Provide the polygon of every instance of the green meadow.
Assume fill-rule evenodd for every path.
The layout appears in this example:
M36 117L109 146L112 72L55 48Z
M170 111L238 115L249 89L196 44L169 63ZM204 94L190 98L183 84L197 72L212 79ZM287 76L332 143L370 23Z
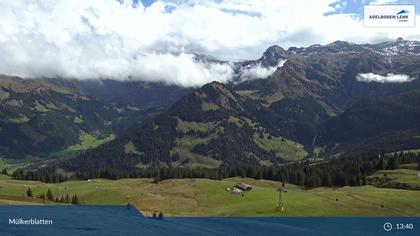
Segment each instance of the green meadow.
M92 135L85 132L81 132L79 137L80 143L70 146L63 150L59 152L54 153L54 155L61 156L65 156L73 154L90 149L94 148L100 145L113 140L116 137L113 135L111 135L102 139L98 139L98 138Z
M32 181L17 181L3 175L0 179L0 204L56 204L36 198L50 188L55 196L61 196L77 194L82 204L114 204L118 205L130 203L134 205L145 215L150 215L156 211L162 211L165 215L182 216L420 216L420 191L388 188L378 188L370 185L359 187L321 188L305 189L294 185L286 184L287 193L283 193L283 199L285 206L285 212L280 212L275 209L278 203L278 192L279 182L260 180L236 178L221 180L193 179L177 179L161 181L157 184L150 179L132 179L110 180L100 179L69 181L57 184L49 184ZM254 189L235 196L229 190L238 182L244 182L252 185ZM411 183L415 182L420 183L420 178L415 179L406 176L400 178L400 183L406 178ZM32 189L34 197L30 198L25 195L28 187Z

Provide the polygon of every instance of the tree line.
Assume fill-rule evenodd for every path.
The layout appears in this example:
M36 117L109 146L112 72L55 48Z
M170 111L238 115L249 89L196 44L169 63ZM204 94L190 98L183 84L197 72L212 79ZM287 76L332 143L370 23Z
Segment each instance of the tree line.
M76 205L80 204L80 201L76 193L75 195L74 195L70 197L69 194L66 194L66 196L56 197L54 197L54 195L50 188L46 193L42 193L37 196L39 198L43 200L53 201L57 203L73 204ZM27 188L26 193L27 197L34 197L32 189L29 186L28 189Z
M311 187L330 186L358 186L366 184L366 177L374 173L379 170L391 169L398 169L401 164L413 163L417 162L420 168L420 154L408 153L400 152L392 155L367 153L361 154L354 154L340 158L319 162L315 162L307 160L299 162L274 166L248 165L224 166L212 169L208 168L164 167L157 167L144 169L140 169L136 171L123 171L112 169L105 169L86 172L77 172L70 177L72 179L82 179L103 178L110 179L133 178L152 178L156 182L167 179L194 178L202 178L219 180L231 177L245 177L286 182L301 186ZM62 175L44 170L40 172L22 169L18 169L13 174L14 179L35 180L46 182L54 181L60 182L70 179Z

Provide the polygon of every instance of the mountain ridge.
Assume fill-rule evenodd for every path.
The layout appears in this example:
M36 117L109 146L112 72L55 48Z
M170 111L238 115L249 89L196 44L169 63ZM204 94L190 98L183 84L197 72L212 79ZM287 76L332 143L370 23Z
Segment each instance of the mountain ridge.
M106 112L111 107L110 120L116 119L122 127L114 140L93 149L81 153L74 158L53 165L58 168L70 171L115 168L119 170L135 170L155 166L180 166L214 168L224 165L280 165L286 162L314 156L314 150L321 150L325 157L352 151L367 151L371 149L383 149L394 150L420 147L418 140L413 138L419 131L415 128L401 126L394 129L390 123L395 117L387 115L386 110L397 111L399 104L411 116L401 118L401 122L416 126L412 119L420 108L417 103L397 103L407 97L405 93L413 93L408 99L415 99L420 88L420 56L417 51L419 42L399 39L394 41L377 44L356 44L340 41L325 45L314 45L304 48L290 48L286 50L278 46L269 47L258 60L233 63L237 77L225 84L212 82L196 89L186 89L144 82L90 81L76 83L51 79L46 82L50 86L73 89L68 96L87 96L98 100ZM386 79L389 73L406 75L416 79L402 83L368 82L357 80L358 75L370 73ZM272 73L266 78L241 81L240 71L250 68ZM386 119L378 132L358 134L358 129L374 129L373 118L366 119L366 114ZM227 63L207 56L196 55L196 59L204 63ZM11 100L2 88L2 105ZM116 134L114 120L107 134ZM131 104L137 104L137 110L129 112ZM112 90L116 91L117 96L106 96ZM99 83L105 83L105 89L97 87ZM356 125L351 122L358 120L363 121ZM401 48L401 53L395 53L396 48ZM334 130L340 130L339 134L333 135ZM346 136L346 128L350 129L350 134ZM123 124L132 122L130 128ZM358 109L364 105L370 109ZM68 144L75 144L76 138ZM400 139L399 143L392 139ZM31 104L36 104L36 98Z
M98 158L107 163L111 161L132 170L135 166L149 167L154 165L167 166L180 166L217 167L223 165L247 163L260 164L260 160L278 163L282 162L281 157L277 156L274 152L267 149L265 141L269 139L273 141L280 142L281 137L271 136L263 126L259 125L254 116L254 104L232 91L223 84L216 82L212 82L182 98L167 111L146 122L140 127L113 141L98 148L98 150L89 151L74 160L70 160L59 166L70 171L80 170L81 165L76 162L82 162L91 168L103 169L108 166L102 163L98 166ZM284 139L284 146L292 146L290 141ZM126 159L136 164L128 167ZM105 152L113 152L110 156Z

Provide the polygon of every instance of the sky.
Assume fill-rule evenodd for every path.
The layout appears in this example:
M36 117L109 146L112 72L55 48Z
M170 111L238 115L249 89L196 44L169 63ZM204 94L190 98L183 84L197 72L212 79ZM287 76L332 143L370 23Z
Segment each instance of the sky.
M198 86L214 80L225 82L231 79L233 71L229 64L212 64L193 61L193 52L211 55L221 60L236 61L259 58L266 48L272 45L278 45L286 49L291 46L308 46L314 44L327 44L340 39L357 43L375 43L395 39L399 37L412 40L420 40L420 28L363 28L363 4L415 4L420 10L420 1L412 0L395 1L387 0L161 0L157 1L151 0L15 0L0 2L0 74L17 75L25 78L58 77L81 79L107 79L163 81L167 83L185 86ZM420 17L416 17L418 26Z

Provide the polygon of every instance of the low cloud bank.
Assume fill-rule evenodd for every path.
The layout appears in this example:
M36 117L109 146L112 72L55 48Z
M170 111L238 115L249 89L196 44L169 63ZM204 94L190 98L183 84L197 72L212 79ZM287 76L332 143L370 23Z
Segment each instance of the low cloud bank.
M241 70L240 75L240 80L242 81L247 80L260 79L264 79L266 78L275 72L278 68L283 66L286 61L287 60L281 60L278 64L278 65L271 67L265 67L260 64L262 63L259 63L255 65L248 66Z
M194 60L194 55L190 54L181 54L177 55L167 54L146 54L133 59L132 62L125 66L119 67L114 71L115 66L109 67L111 71L107 71L105 66L102 76L113 75L113 79L121 79L125 80L129 79L151 81L160 81L186 87L191 87L200 86L215 80L225 83L229 81L233 76L234 72L231 63L224 63L202 62Z
M377 74L371 73L362 73L357 75L356 80L362 82L368 82L387 83L404 83L413 81L416 78L413 78L407 75L403 74L397 74L389 73L385 76Z
M194 86L215 80L226 82L233 70L229 64L193 62L191 54L195 51L227 61L239 61L259 58L262 51L274 44L280 45L286 48L290 46L306 46L317 43L324 44L337 40L370 43L398 37L418 39L411 28L403 29L364 29L360 27L361 21L352 14L323 14L334 10L332 4L336 0L243 0L239 1L221 0L214 1L176 0L154 1L145 8L141 1L127 0L45 0L41 1L25 0L0 1L0 74L16 75L27 78L48 77L55 77L85 79L110 78L123 80L136 79L159 81L186 86ZM275 68L256 67L247 69L241 74L247 79L267 77Z
M188 87L197 87L215 80L224 83L229 81L234 76L234 71L231 63L217 63L196 61L193 54L175 54L146 53L130 57L116 57L110 56L104 57L80 58L76 61L70 57L52 57L51 60L56 60L49 63L41 60L33 60L22 63L17 68L12 65L6 66L7 62L3 63L3 68L2 73L19 76L25 78L39 78L43 77L54 78L69 78L82 80L93 79L111 79L124 81L131 80L138 80L156 82L163 82L167 84Z
M69 51L64 54L51 55L44 60L29 60L21 61L17 67L13 65L10 61L5 61L0 67L2 73L10 75L14 75L26 78L39 78L43 77L54 78L67 78L83 80L92 79L111 79L124 81L131 80L138 80L154 82L163 82L170 85L176 85L186 87L197 87L210 82L215 81L226 83L232 80L235 75L235 67L234 63L227 62L205 61L196 60L196 55L187 53L180 53L176 54L151 52L149 53L141 53L128 57L116 55L112 52L106 55L100 53L100 57L92 54L92 58L82 57L78 57L72 53L78 53ZM260 64L253 65L245 68L241 68L240 77L240 81L266 78L273 73L276 69L284 64L283 60L277 66L265 68Z

